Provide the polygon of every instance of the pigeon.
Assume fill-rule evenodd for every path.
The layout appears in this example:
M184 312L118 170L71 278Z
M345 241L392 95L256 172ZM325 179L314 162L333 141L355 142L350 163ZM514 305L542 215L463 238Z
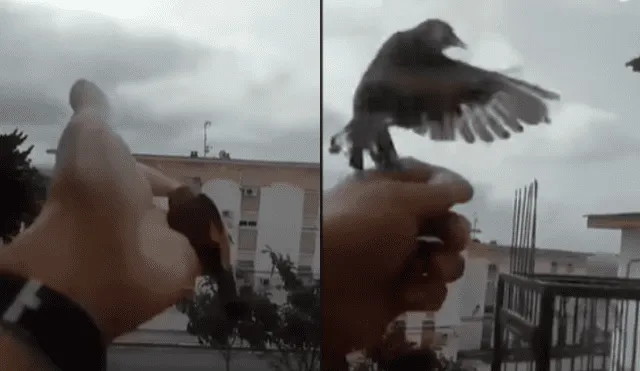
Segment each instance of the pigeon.
M347 126L331 138L329 152L334 154L342 151L346 143L350 167L359 170L363 170L363 152L368 151L377 168L386 169L401 169L396 150L388 129L392 126L408 129L437 141L454 141L460 137L470 144L478 140L489 143L497 139L509 139L512 133L524 132L523 124L536 125L543 122L550 123L547 101L561 99L558 94L522 80L494 71L485 70L447 56L442 52L451 47L467 48L465 44L456 34L451 25L441 19L428 19L413 28L397 32L385 41L368 67L356 89L353 100L353 116Z
M633 72L640 72L640 57L638 57L631 60L624 65L627 67L631 67Z

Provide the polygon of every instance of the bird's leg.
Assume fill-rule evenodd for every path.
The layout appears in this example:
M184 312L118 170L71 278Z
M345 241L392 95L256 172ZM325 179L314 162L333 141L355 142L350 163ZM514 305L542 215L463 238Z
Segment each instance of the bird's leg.
M349 155L349 166L357 170L363 170L364 165L363 162L363 154L364 148L353 144L352 131L354 120L351 120L343 129L331 137L329 151L332 154L337 154L342 152L345 140L350 143L348 151Z
M384 115L377 114L370 116L370 125L375 136L374 136L369 148L370 155L375 164L377 169L385 171L396 171L400 170L402 166L398 160L398 155L396 149L389 131L389 123L387 117Z
M336 154L341 152L342 150L342 146L339 142L341 138L342 137L346 134L347 128L348 127L345 127L339 132L334 135L330 138L330 143L329 152L332 154Z
M372 152L372 157L374 160L378 169L385 171L399 171L403 169L402 165L399 161L399 157L388 128L379 133L376 144L375 158Z
M361 119L353 118L342 130L332 136L330 139L329 153L334 154L341 153L346 143L348 144L349 166L357 170L363 170L364 164L363 157L363 153L365 146L363 146L364 141L362 138L363 126L367 127L361 124Z
M349 166L356 170L363 170L364 166L364 148L352 147L350 152L349 162Z
M351 145L349 152L349 165L354 169L359 171L364 169L364 150L371 148L372 138L372 127L371 127L367 116L356 115L349 123L345 129L347 134L348 140Z

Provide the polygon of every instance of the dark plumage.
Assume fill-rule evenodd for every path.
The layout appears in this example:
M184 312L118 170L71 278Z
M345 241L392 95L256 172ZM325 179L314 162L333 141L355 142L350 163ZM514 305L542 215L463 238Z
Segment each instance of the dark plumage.
M633 72L640 72L640 57L638 57L636 58L631 60L624 65L627 67L631 67Z
M350 145L350 165L358 170L363 168L363 151L368 149L377 167L398 167L396 152L388 130L389 125L413 130L420 135L429 134L432 140L455 140L459 136L469 143L479 139L485 142L492 142L495 138L508 139L512 132L523 132L523 124L535 125L541 122L550 123L546 101L559 99L559 95L524 81L496 72L488 71L448 57L442 52L449 47L465 47L450 25L441 20L430 19L411 29L395 33L382 46L364 74L355 92L353 104L353 118L343 131L331 138L331 153L340 152L339 139L345 139Z

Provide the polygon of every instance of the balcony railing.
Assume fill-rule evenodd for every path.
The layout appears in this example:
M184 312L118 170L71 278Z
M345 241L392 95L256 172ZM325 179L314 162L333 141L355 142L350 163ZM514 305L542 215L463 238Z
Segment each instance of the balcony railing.
M606 370L616 371L639 370L640 357L636 355L639 349L638 318L640 307L640 280L602 277L554 275L518 275L502 274L498 282L494 331L494 345L491 371L513 369L506 364L522 362L528 365L524 370L539 371L583 371Z

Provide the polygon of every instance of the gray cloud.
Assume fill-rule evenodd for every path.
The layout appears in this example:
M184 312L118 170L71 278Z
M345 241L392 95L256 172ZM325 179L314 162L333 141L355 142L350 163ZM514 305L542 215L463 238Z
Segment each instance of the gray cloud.
M0 8L0 44L4 67L0 73L3 90L9 88L8 84L23 85L31 82L47 92L46 85L57 95L61 95L57 87L65 87L80 76L100 82L103 89L110 91L125 83L139 83L158 78L194 70L202 59L212 56L212 50L196 43L186 41L170 35L138 35L126 31L115 22L91 13L82 13L71 19L64 18L64 26L60 25L61 15L52 9L14 4Z
M278 14L244 13L242 35L224 25L210 24L207 14L213 12L208 2L193 2L203 11L192 12L174 4L162 11L154 9L148 17L161 15L168 24L191 24L198 34L173 32L171 27L155 20L145 23L158 25L130 27L133 21L116 20L95 13L62 11L48 7L20 4L16 1L4 3L0 10L0 58L4 61L0 74L0 129L10 130L17 126L29 134L29 141L35 145L34 156L37 162L52 161L43 152L56 144L59 133L71 113L67 101L69 88L76 79L82 77L96 81L111 98L114 114L113 124L135 152L165 153L186 155L192 150L202 151L202 125L207 119L214 123L208 135L215 154L221 147L240 158L319 161L319 79L311 80L312 75L319 76L319 53L315 65L298 63L302 57L296 53L307 52L304 57L313 56L309 51L315 45L319 47L318 30L300 30L294 38L289 38L290 48L284 51L277 47L284 34L292 34L292 28L317 25L319 11L312 6L296 7L297 21L278 18ZM228 42L228 37L241 37L247 40L253 37L272 52L268 55L261 49ZM230 6L228 16L241 10ZM282 27L274 29L274 21Z

